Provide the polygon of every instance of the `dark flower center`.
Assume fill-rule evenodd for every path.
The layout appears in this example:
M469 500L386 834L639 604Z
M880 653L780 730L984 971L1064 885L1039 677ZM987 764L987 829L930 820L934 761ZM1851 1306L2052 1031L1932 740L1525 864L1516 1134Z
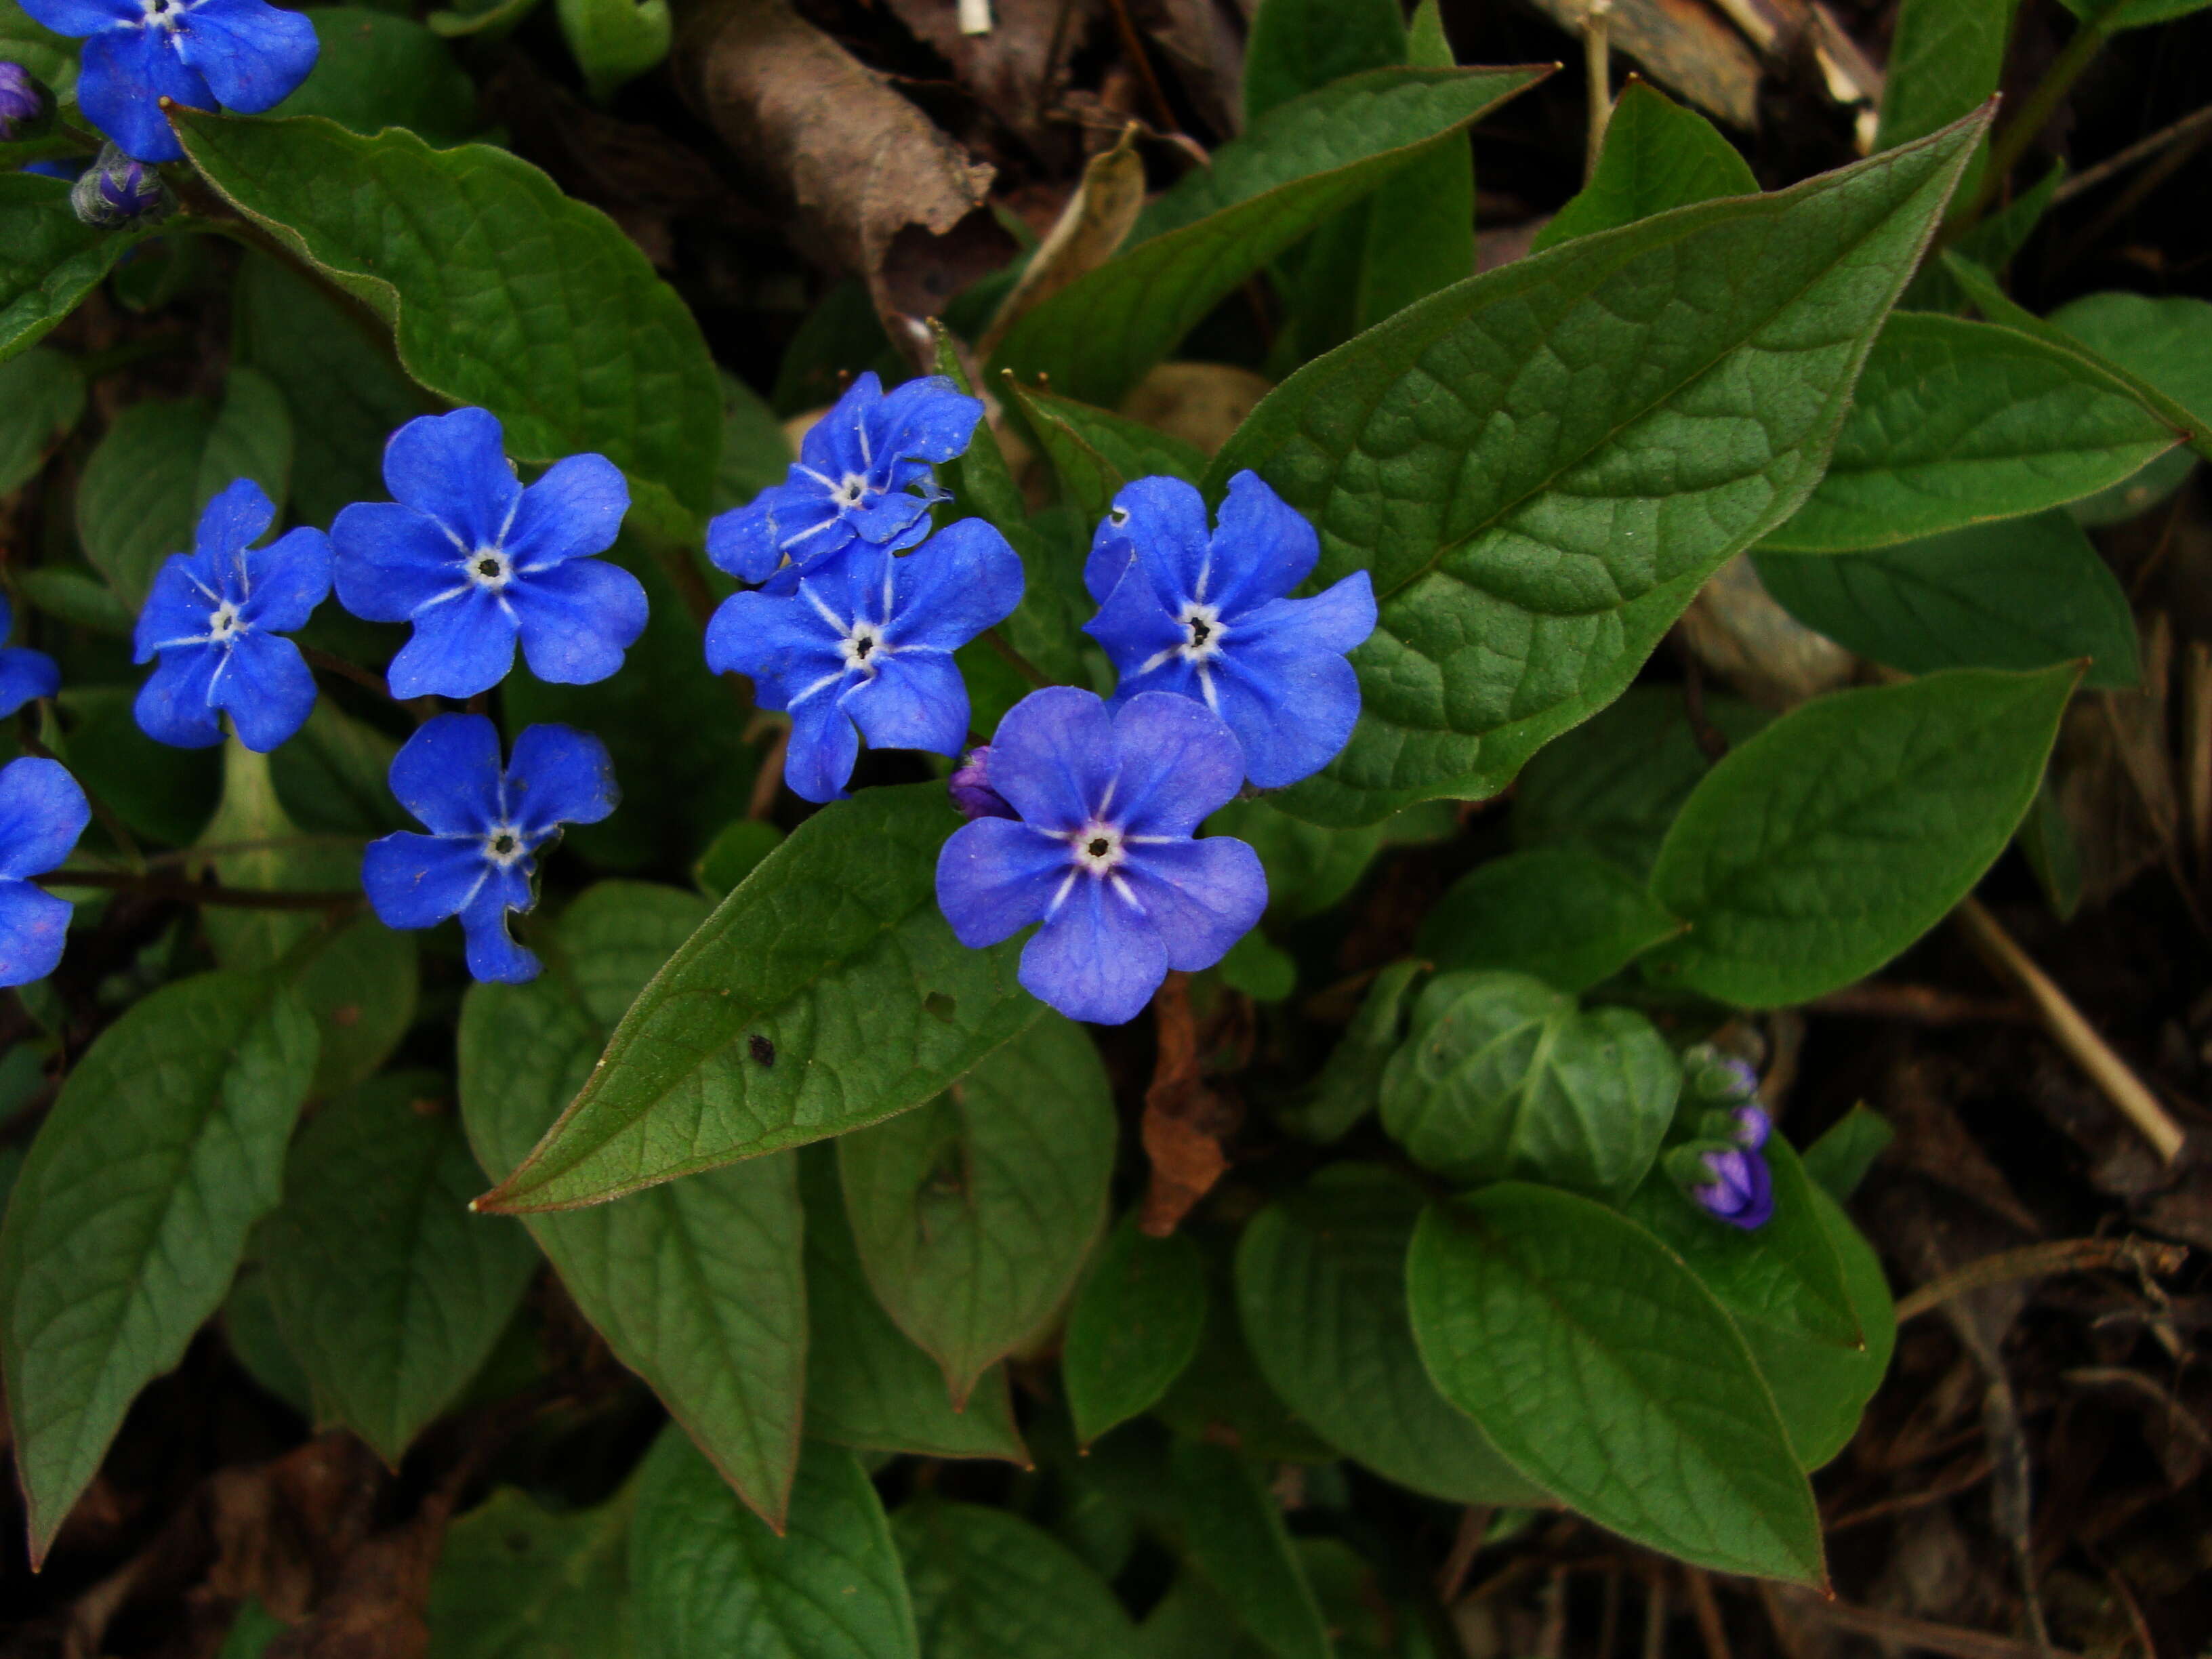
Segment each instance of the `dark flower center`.
M503 858L511 855L516 849L518 843L516 836L510 832L502 831L494 836L491 844L491 849L495 855Z
M854 653L857 658L864 660L874 647L876 641L872 636L866 634L860 634L856 638L854 643Z
M496 579L501 573L499 560L487 556L477 562L476 568L478 575L487 580Z
M1095 859L1104 858L1110 850L1111 843L1108 839L1100 836L1090 841L1086 849L1089 855Z
M1206 643L1212 630L1212 626L1204 619L1194 617L1188 622L1193 647L1201 647Z

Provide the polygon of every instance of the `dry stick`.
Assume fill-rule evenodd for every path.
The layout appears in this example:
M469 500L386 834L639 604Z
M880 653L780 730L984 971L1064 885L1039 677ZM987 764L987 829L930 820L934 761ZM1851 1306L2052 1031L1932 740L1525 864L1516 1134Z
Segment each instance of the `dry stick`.
M1583 23L1589 109L1589 131L1585 161L1585 184L1595 175L1612 111L1609 52L1609 29L1613 0L1588 0Z
M1173 131L1180 125L1160 83L1124 0L1110 0L1110 6L1125 52L1133 62L1145 85L1163 131Z
M1843 1630L1905 1648L1949 1656L1948 1659L2082 1659L2068 1650L2040 1647L2031 1642L1933 1622L1799 1593L1786 1598L1790 1607Z
M2160 188L2177 171L2190 162L2207 141L2212 141L2212 126L2195 128L2181 143L2173 145L2137 176L2114 202L2059 252L2052 269L2064 270L2103 241L2105 237L2137 209L2147 198Z
M2212 104L2185 116L2060 184L2052 195L2051 205L2054 208L2104 183L2106 179L2207 127L2212 127Z
M1438 1602L1448 1607L1457 1600L1471 1566L1485 1543L1495 1514L1494 1505L1472 1504L1462 1510L1454 1542L1437 1575L1436 1584Z
M283 910L338 910L355 908L363 901L361 893L339 890L300 890L231 889L184 879L64 869L33 878L47 888L94 889L126 892L142 896L228 908Z
M2189 822L2193 870L2199 884L2212 882L2212 644L2193 640L2187 647L2184 670L2185 769L2183 789Z
M2040 969L1978 901L1968 896L1954 912L1954 919L1992 971L2013 985L2028 1000L2046 1032L2110 1101L2149 1140L2163 1161L2170 1163L2178 1156L2185 1141L2185 1132L2125 1062L2106 1044L2053 981Z
M1707 1659L1733 1659L1725 1628L1712 1589L1711 1577L1704 1570L1686 1565L1682 1570L1692 1610Z
M771 817L783 777L784 765L793 729L788 720L779 722L775 734L756 775L749 799L746 817L764 822Z
M2027 1279L2127 1266L2154 1276L2167 1276L2179 1270L2189 1252L2183 1245L2153 1243L2132 1237L2124 1238L2088 1238L2030 1245L1980 1258L1923 1285L1899 1300L1895 1316L1900 1324L1966 1292Z
M1989 1457L1976 1459L1956 1478L1936 1486L1901 1493L1824 1522L1822 1530L1826 1537L1881 1519L1932 1505L1971 1490L1992 1476L1995 1464Z

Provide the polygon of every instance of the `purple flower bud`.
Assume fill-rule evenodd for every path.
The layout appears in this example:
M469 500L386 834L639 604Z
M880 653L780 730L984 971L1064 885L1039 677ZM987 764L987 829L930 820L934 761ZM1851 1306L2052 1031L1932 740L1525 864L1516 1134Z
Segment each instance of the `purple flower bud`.
M1767 1140L1771 1127L1771 1118L1759 1106L1747 1103L1736 1109L1733 1115L1737 1139L1744 1148L1753 1151L1762 1148Z
M1746 1148L1710 1149L1702 1153L1702 1162L1711 1181L1690 1188L1690 1196L1711 1215L1736 1227L1753 1231L1770 1220L1774 1208L1771 1172L1759 1153Z
M50 123L54 103L50 92L20 64L0 61L0 141L14 141L39 137Z
M988 762L990 749L987 744L972 749L948 780L948 790L957 808L969 820L988 817L1016 818L1018 815L989 784Z
M126 155L112 142L103 147L94 165L79 178L70 194L71 205L82 223L112 228L137 221L149 223L167 216L176 206L175 198L154 167Z

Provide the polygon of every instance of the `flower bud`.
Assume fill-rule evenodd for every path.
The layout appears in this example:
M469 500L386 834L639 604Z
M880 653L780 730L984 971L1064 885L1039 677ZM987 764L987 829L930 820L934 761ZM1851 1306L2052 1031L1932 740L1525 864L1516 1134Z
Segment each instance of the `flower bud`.
M82 223L111 228L136 222L151 224L175 210L176 198L155 168L126 155L112 142L103 146L96 161L78 179L71 192L71 205Z
M990 786L988 769L989 745L979 745L969 752L948 780L948 791L956 807L969 820L988 816L1014 819L1018 816L1006 801Z
M49 89L17 63L0 61L0 143L40 137L52 125L55 101Z
M1727 1107L1754 1098L1759 1081L1756 1072L1747 1061L1724 1054L1711 1043L1698 1043L1682 1055L1686 1092L1692 1100Z
M1741 1145L1717 1145L1702 1140L1675 1148L1666 1158L1667 1171L1692 1201L1719 1220L1747 1231L1761 1227L1772 1217L1774 1206L1771 1171L1759 1152Z

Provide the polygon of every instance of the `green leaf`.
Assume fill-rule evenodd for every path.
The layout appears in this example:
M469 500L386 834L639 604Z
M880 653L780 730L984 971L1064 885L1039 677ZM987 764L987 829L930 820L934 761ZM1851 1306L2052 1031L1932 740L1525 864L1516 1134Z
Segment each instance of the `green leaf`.
M357 134L369 136L386 127L407 127L434 145L459 143L477 128L476 88L438 34L407 16L368 5L343 4L316 9L305 14L314 25L320 49L309 78L270 112L277 117L322 116Z
M251 477L261 486L282 515L289 498L295 438L290 411L276 384L254 368L234 367L225 381L224 398L206 435L191 501L194 520L212 498L240 477Z
M702 890L710 900L719 901L736 887L783 842L784 833L770 822L743 817L725 825L702 855L695 872Z
M1549 1189L1508 1182L1428 1210L1417 1226L1407 1267L1413 1324L1425 1364L1443 1394L1477 1419L1497 1446L1521 1471L1595 1522L1634 1540L1711 1569L1820 1585L1824 1580L1819 1516L1774 1404L1741 1335L1711 1293L1650 1233L1597 1202Z
M941 1364L953 1402L961 1405L984 1370L1034 1339L1062 1306L1103 1223L1119 1131L1105 1069L1088 1034L1077 1024L1050 1013L932 1101L876 1126L840 1137L836 1145L846 1206L864 1269L878 1300L903 1332Z
M60 101L73 100L77 71L77 42L44 27L27 15L16 0L0 0L0 58L17 63L48 85Z
M2079 670L2070 665L2026 675L1959 669L1903 685L1840 692L1803 705L1720 761L1684 805L1664 843L1652 876L1654 896L1691 924L1689 935L1645 959L1662 980L1740 1006L1777 1006L1803 1001L1861 978L1903 951L1965 896L2005 846L2031 801Z
M12 492L39 473L49 453L70 434L81 416L86 399L86 383L73 358L46 348L33 348L0 364L0 496Z
M216 1659L264 1659L270 1644L290 1627L268 1612L258 1598L249 1598L240 1606Z
M1382 824L1337 830L1304 823L1279 811L1262 797L1230 801L1207 819L1203 829L1208 836L1226 836L1248 842L1261 858L1267 879L1269 909L1279 920L1289 921L1318 914L1333 907L1357 885L1383 843L1385 831Z
M556 0L556 13L563 36L580 68L592 96L603 101L626 82L649 70L667 56L673 33L667 0Z
M162 988L134 1006L103 1033L72 1070L27 1158L0 1227L0 1359L35 1565L95 1472L132 1399L148 1381L178 1364L194 1331L222 1304L255 1221L277 1204L285 1145L313 1074L316 1043L312 1022L292 994L264 977L210 972Z
M1374 1471L1413 1490L1456 1503L1542 1506L1552 1501L1504 1461L1472 1419L1437 1393L1413 1340L1406 1298L1406 1254L1424 1203L1419 1189L1404 1177L1375 1164L1339 1164L1322 1170L1304 1188L1271 1206L1247 1226L1237 1250L1236 1279L1247 1342L1272 1385L1323 1437Z
M1802 1160L1807 1176L1839 1204L1848 1200L1881 1152L1894 1138L1895 1131L1884 1116L1859 1103L1805 1150Z
M249 1257L240 1271L221 1310L220 1321L224 1340L232 1357L260 1389L292 1408L303 1421L312 1421L315 1414L311 1387L305 1372L283 1338L270 1297L269 1275L264 1267Z
M2072 354L1998 325L1913 313L1894 317L1870 356L1829 467L1809 501L1762 543L1763 551L1843 552L1890 545L1996 519L2020 517L2109 487L2174 447L2179 434L2123 382Z
M629 1659L635 1654L626 1559L633 1496L627 1491L597 1509L556 1513L515 1488L504 1488L450 1527L431 1580L426 1612L430 1651L441 1659Z
M1755 563L1767 591L1802 623L1863 656L1905 672L1921 674L1954 666L2026 670L2091 658L2084 685L2107 689L2135 685L2141 680L2136 626L2125 590L2082 530L2063 512L2048 512L1867 552L1825 555L1759 554Z
M316 1115L286 1160L283 1201L268 1223L261 1250L279 1329L310 1378L319 1414L353 1430L394 1468L422 1428L447 1408L483 1364L520 1301L539 1258L521 1226L506 1218L473 1216L467 1206L481 1180L458 1122L445 1109L448 1086L436 1073L402 1072L382 1079Z
M2143 27L2181 18L2202 9L2212 0L2061 0L2083 22L2096 22L2110 31Z
M69 181L15 171L0 174L0 362L25 349L60 323L144 235L143 230L105 230L81 224L69 204Z
M1455 881L1423 922L1417 948L1438 969L1498 969L1533 975L1561 992L1576 994L1610 978L1639 954L1681 932L1682 924L1654 901L1636 874L1589 851L1574 846L1526 850L1486 862Z
M1296 958L1255 928L1238 939L1215 966L1223 983L1261 1003L1279 1003L1288 999L1297 989L1298 974Z
M292 822L308 833L365 837L416 825L393 799L387 781L399 744L387 733L344 713L330 697L319 698L301 731L269 756L270 780L280 808Z
M1054 471L1063 500L1089 525L1103 517L1122 485L1137 477L1164 475L1194 483L1206 471L1206 456L1193 445L1127 418L1008 379L1006 383Z
M1224 297L1316 224L1370 192L1396 171L1455 140L1490 108L1541 78L1540 70L1376 70L1284 105L1148 208L1124 252L1022 316L992 359L992 374L1011 368L1026 381L1047 374L1055 390L1093 404L1111 407Z
M1677 104L1639 79L1623 88L1607 125L1598 163L1589 182L1536 235L1530 250L1538 253L1577 237L1625 226L1664 211L1717 198L1759 194L1759 182L1740 152L1704 116Z
M1407 36L1397 0L1264 0L1252 19L1243 63L1243 113L1248 125L1256 122L1279 106L1350 75L1405 62Z
M2018 0L1901 0L1887 58L1875 149L1885 149L1922 137L1971 112L1997 92ZM1987 160L1978 153L1962 183L1962 193L1971 197Z
M1471 146L1464 143L1447 146L1382 184L1365 208L1366 233L1361 276L1354 304L1355 331L1361 331L1427 295L1474 274L1476 265L1474 212L1475 178ZM1445 35L1437 0L1420 0L1410 23L1406 62L1414 67L1451 68L1456 64Z
M907 1452L932 1456L1001 1458L1027 1465L1029 1458L1014 1424L1008 1384L1002 1367L988 1370L969 1395L963 1410L951 1402L941 1369L894 1324L869 1286L844 1206L833 1158L826 1147L800 1154L800 1186L805 1206L805 1278L811 1316L806 1375L806 1429L816 1437L861 1450Z
M15 580L21 594L35 608L65 623L112 636L127 638L133 630L134 617L131 610L110 587L93 576L74 569L45 567L19 572Z
M291 982L316 1020L320 1050L313 1088L318 1097L331 1097L362 1084L382 1067L413 1023L419 994L418 948L415 933L387 928L373 915L364 915L345 924L299 966Z
M1462 970L1437 975L1414 1003L1410 1033L1384 1072L1379 1090L1383 1126L1418 1163L1461 1181L1531 1176L1587 1192L1624 1195L1644 1177L1670 1121L1680 1083L1680 1067L1672 1050L1644 1016L1621 1006L1579 1011L1575 1000L1522 974Z
M1425 300L1277 386L1213 461L1209 488L1250 467L1321 530L1320 583L1369 569L1380 606L1379 632L1355 653L1364 708L1348 748L1325 772L1274 799L1298 816L1339 825L1373 821L1415 799L1497 793L1535 750L1615 698L1711 571L1784 519L1816 483L1873 335L1923 249L1983 118L1929 140L1774 194L1694 205L1514 263Z
M503 422L507 453L521 463L547 463L582 450L604 453L631 477L635 521L688 535L709 500L719 441L722 398L697 322L638 249L603 213L563 195L543 173L505 151L474 143L440 152L402 129L364 139L319 118L276 119L181 112L175 125L191 161L223 198L369 308L393 331L401 363L421 384L450 400L486 407Z
M2075 502L2070 510L2085 525L2116 522L2136 516L2166 496L2189 474L2198 454L2205 452L2204 434L2212 431L2212 303L2189 298L2154 299L2137 295L2115 292L2087 295L2053 313L2048 325L2088 348L2105 362L2154 387L2189 415L2200 438L2194 452L2169 453L2106 494Z
M709 510L716 514L749 503L763 489L785 482L795 453L781 422L765 399L737 377L725 373L719 376L725 402L720 447Z
M1013 1514L978 1505L926 1501L905 1507L892 1520L903 1561L925 1659L1140 1659L1135 1628L1103 1579L1049 1535Z
M1198 1567L1236 1610L1245 1627L1275 1659L1331 1659L1334 1651L1317 1599L1292 1547L1280 1508L1255 1468L1234 1449L1205 1441L1178 1440L1170 1456L1174 1492L1185 1548Z
M750 1506L773 1522L781 1516L797 1456L806 1344L806 1299L801 1265L802 1221L790 1158L768 1158L644 1192L623 1203L570 1213L526 1216L526 1224L580 1310L623 1364L644 1379ZM699 898L672 888L605 881L571 904L545 948L547 973L529 985L474 985L464 1001L458 1039L462 1120L478 1164L494 1180L513 1167L591 1069L616 1018L705 911Z
M1383 967L1377 974L1352 1021L1327 1058L1309 1096L1278 1114L1284 1127L1304 1139L1324 1145L1338 1139L1378 1106L1381 1082L1389 1060L1401 1045L1406 1024L1408 996L1427 964L1409 957Z
M182 750L154 741L138 727L133 712L135 690L128 687L64 685L56 699L66 716L67 737L56 751L85 786L113 808L134 835L173 846L190 845L201 833L216 808L222 788L222 763L218 751Z
M1081 1284L1069 1315L1061 1355L1061 1372L1077 1439L1085 1445L1154 1405L1194 1358L1206 1325L1207 1295L1204 1266L1196 1246L1179 1231L1158 1239L1144 1233L1133 1210L1115 1225Z
M786 1524L780 1535L738 1502L722 1479L681 1433L664 1430L641 1468L629 1540L629 1577L635 1588L639 1647L647 1659L918 1659L921 1649L900 1561L880 1498L853 1453L815 1441L803 1449Z
M542 0L464 0L456 6L430 13L425 20L427 26L443 37L456 39L480 33L491 43L502 40L540 4Z
M960 947L937 908L933 878L939 847L958 821L939 783L871 789L811 816L680 947L614 1031L603 1061L531 1157L486 1202L491 1208L547 1209L590 1204L675 1176L844 1133L920 1105L1029 1026L1042 1009L1015 981L1018 943L978 951Z
M303 843L300 828L285 814L275 792L270 758L247 750L234 734L224 740L222 797L198 843L204 848L251 848L205 854L199 861L212 867L226 886L265 890L344 890L358 888L361 857L358 847L321 842ZM274 968L316 930L331 925L329 918L314 911L210 906L201 915L201 926L217 959L224 967L258 971Z

